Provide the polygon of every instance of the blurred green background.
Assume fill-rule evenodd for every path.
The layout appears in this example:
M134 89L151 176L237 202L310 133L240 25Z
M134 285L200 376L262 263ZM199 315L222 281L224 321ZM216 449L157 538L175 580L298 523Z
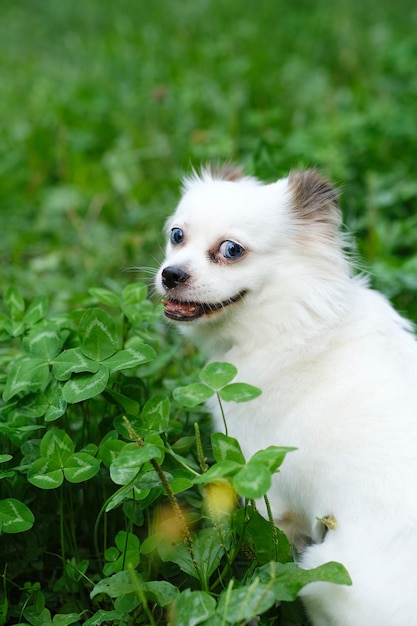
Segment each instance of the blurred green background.
M122 285L150 274L124 271L137 266L156 267L162 255L161 226L177 200L180 177L192 167L211 159L230 159L243 163L248 171L269 181L286 174L291 167L316 165L344 189L341 200L347 225L359 236L359 248L375 284L417 319L417 210L417 3L413 0L294 0L117 0L0 0L0 217L1 221L0 278L2 289L15 284L26 297L47 293L58 310L76 303L89 287Z

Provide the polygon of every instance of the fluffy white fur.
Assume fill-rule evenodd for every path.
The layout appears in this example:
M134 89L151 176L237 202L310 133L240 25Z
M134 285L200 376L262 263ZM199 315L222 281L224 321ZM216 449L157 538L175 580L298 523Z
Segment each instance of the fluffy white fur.
M210 360L228 361L237 365L240 380L259 386L264 393L251 403L227 405L228 432L239 440L247 457L271 444L295 446L298 450L288 454L269 494L275 519L297 546L304 546L300 556L301 567L310 568L332 560L343 563L352 577L352 587L318 583L308 585L301 594L313 626L408 626L417 623L417 346L410 323L397 314L383 296L369 288L364 278L353 276L339 227L341 219L335 193L329 184L312 171L297 173L268 185L228 169L224 172L208 169L185 181L182 199L167 228L180 228L185 239L168 245L166 258L157 276L157 289L168 299L167 314L184 303L186 319L179 327L207 353ZM224 241L238 242L246 252L232 261L222 255ZM221 301L226 306L192 320L192 302L214 306ZM161 279L166 267L182 269L182 280L177 284ZM335 516L338 527L325 533L317 517ZM238 294L245 295L235 303L226 302Z

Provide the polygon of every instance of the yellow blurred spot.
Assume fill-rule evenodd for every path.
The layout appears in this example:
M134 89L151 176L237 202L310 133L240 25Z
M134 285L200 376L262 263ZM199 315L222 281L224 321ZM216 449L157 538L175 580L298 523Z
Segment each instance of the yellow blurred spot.
M156 508L154 519L152 524L154 533L160 536L162 541L166 541L168 543L177 543L183 540L187 530L187 526L189 521L187 511L181 508L181 516L169 505L163 505Z
M237 507L237 496L231 484L226 481L219 481L207 485L205 489L204 500L205 507L209 515L216 521L230 514Z

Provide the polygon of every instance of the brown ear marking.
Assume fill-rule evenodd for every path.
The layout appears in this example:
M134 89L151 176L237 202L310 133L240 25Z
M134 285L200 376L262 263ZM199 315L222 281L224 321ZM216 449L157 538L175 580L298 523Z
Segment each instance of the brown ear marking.
M310 169L303 171L294 171L290 173L288 181L292 196L292 210L294 215L301 220L330 225L336 228L340 226L341 222L341 212L338 203L338 194L334 187L314 169Z

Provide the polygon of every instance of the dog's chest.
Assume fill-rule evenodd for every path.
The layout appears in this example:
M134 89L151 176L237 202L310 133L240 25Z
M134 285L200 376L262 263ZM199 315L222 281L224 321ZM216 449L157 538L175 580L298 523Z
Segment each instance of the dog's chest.
M312 367L311 362L304 361L293 366L287 361L283 364L275 355L252 354L252 358L239 359L237 354L228 354L222 359L234 362L238 369L238 380L257 386L263 391L258 398L244 403L222 403L229 435L237 439L247 460L259 450L272 446L285 446L298 448L287 455L279 472L274 478L274 486L269 495L275 516L291 511L304 516L327 515L329 510L322 511L319 502L323 497L321 488L331 465L334 451L327 441L329 433L323 399L329 398L324 388L326 377L324 373L318 374L320 367L317 362ZM224 433L223 421L217 400L213 400L210 407L215 420L215 429Z
M325 515L330 512L318 503L321 479L321 468L317 468L315 453L308 442L311 438L302 425L292 418L290 411L286 414L280 412L276 394L272 396L264 392L260 398L243 404L227 403L223 406L229 435L239 442L247 462L257 451L273 446L285 446L297 448L296 450L288 453L278 473L273 476L273 485L268 494L273 515L277 522L283 517L293 516L304 521L305 534L311 533L310 523L318 515ZM212 404L216 430L224 431L223 420L217 406ZM259 511L266 515L263 500L258 503ZM293 535L292 529L287 529L291 538Z

